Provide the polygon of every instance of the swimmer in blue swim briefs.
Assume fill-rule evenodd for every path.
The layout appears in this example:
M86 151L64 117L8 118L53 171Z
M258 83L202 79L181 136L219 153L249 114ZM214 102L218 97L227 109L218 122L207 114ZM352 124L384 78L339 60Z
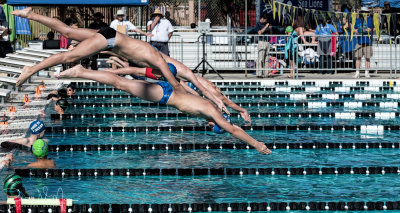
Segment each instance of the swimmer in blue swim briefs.
M140 80L131 80L121 77L110 72L103 72L93 71L86 69L80 65L78 65L61 73L56 77L61 78L65 77L70 78L81 78L93 80L102 83L114 86L116 88L127 92L139 98L153 102L157 102L171 106L183 112L199 117L214 121L218 126L228 132L233 136L247 143L255 148L262 154L271 154L272 152L266 147L265 143L260 142L251 137L241 128L230 123L222 116L220 111L210 101L198 96L186 93L186 91L175 91L168 82L164 82L152 83Z

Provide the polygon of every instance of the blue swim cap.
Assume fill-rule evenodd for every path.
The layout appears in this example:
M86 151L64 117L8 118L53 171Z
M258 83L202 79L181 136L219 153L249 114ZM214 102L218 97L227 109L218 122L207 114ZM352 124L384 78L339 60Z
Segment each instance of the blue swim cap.
M30 124L29 129L31 134L35 135L39 134L45 130L45 126L43 122L39 120L35 120L37 121L34 121Z
M150 45L157 50L158 52L159 50L159 49L153 45Z
M213 133L222 134L226 132L226 131L220 127L215 123L213 131L215 132ZM231 124L232 124L231 120L230 115L226 114L227 113L222 113L222 115L226 121L230 123Z
M169 68L172 74L176 77L177 73L177 69L176 68L172 63L168 63Z

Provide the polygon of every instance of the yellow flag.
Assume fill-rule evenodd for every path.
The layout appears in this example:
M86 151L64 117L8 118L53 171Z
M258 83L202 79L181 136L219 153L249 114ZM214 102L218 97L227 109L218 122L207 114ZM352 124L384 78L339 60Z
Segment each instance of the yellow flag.
M281 15L281 5L282 4L278 3L278 20L280 23Z
M293 6L292 11L293 9L292 16L293 16L292 19L292 26L294 26L295 16L296 10L296 6Z
M275 19L276 8L275 1L272 2L273 6L272 4L273 16L274 21Z
M363 13L363 17L365 22L368 28L368 22L367 17L368 19L368 13ZM370 40L370 32L368 32L368 36Z
M357 16L357 13L352 13L352 17L351 30L351 41L353 39L354 31L355 24Z
M343 16L343 18L347 20L347 13L344 13ZM348 33L346 28L344 28L344 30L347 36L348 36ZM341 21L342 21L342 20L341 19ZM343 25L344 27L344 24Z
M318 22L317 15L314 15L315 21L316 21L317 29L319 24ZM311 13L315 14L315 12L316 11L312 10L313 12Z
M374 25L378 40L379 42L380 34L380 27L379 29L380 25L380 15L376 13L375 12L373 17L374 23Z

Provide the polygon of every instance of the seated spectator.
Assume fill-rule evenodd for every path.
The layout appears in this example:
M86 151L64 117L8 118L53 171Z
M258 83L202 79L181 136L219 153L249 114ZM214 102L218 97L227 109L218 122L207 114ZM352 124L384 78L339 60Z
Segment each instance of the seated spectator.
M306 40L314 36L314 31L308 30L306 28L302 17L300 16L298 16L296 21L295 24L294 29L299 37L301 37L301 40L298 42L304 44L308 44L310 43Z
M316 30L315 35L318 35L318 45L317 52L319 56L319 74L324 74L325 72L329 74L333 74L332 70L332 34L338 35L338 34L335 28L331 23L331 19L327 18L326 21L323 19L320 20L322 23L318 25ZM325 62L327 62L327 67L325 67ZM327 68L330 70L325 70L323 69Z
M54 34L54 33L50 31L49 33L48 31L47 38L48 39L43 42L43 49L59 49L60 45L60 40L54 40L55 35Z
M104 17L102 13L100 12L98 12L93 15L94 21L94 22L89 25L89 29L99 29L103 27L108 27L108 24L107 24L101 20L104 18Z

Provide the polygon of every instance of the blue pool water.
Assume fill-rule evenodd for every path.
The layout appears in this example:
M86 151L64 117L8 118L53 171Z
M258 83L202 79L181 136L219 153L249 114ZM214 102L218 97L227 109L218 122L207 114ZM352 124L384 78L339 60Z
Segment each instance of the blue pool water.
M72 198L81 204L108 203L112 204L215 203L292 202L312 202L399 201L400 176L396 174L340 174L338 175L221 175L199 176L127 176L53 177L44 178L34 177L24 177L23 181L28 193L36 197L54 196L61 197L61 188L64 197ZM55 160L58 169L92 169L135 168L139 169L180 168L303 168L342 167L400 167L399 148L341 149L325 149L281 149L273 150L273 155L265 156L252 149L221 150L217 149L175 150L107 151L70 151L50 152L48 157ZM377 112L398 112L398 107L381 107L379 102L388 102L397 103L397 99L381 97L381 94L398 94L388 89L377 92L353 90L347 93L327 91L308 92L296 91L285 93L265 90L259 86L249 86L257 90L242 90L243 86L225 85L223 91L230 96L232 100L239 103L252 114L252 126L349 126L372 125L399 126L399 116L383 119L374 116ZM206 120L187 116L177 116L178 110L171 107L159 106L145 106L146 102L133 97L119 98L126 92L116 91L102 91L106 87L93 85L93 91L79 91L73 105L66 110L66 114L73 114L73 118L56 118L54 110L50 107L46 110L47 116L43 119L48 127L86 127L203 127L207 124ZM238 144L243 142L227 134L217 135L208 131L91 132L57 132L49 128L45 137L52 145L169 144ZM315 130L306 131L282 130L248 130L247 133L259 141L279 144L302 143L398 143L400 139L399 130L386 130L382 132L362 132L358 130L339 131ZM335 100L311 97L301 100L292 100L288 97L268 97L269 94L371 94L379 96L366 100L344 97ZM332 116L299 117L298 113L347 113L349 112L374 114L350 119L343 119ZM25 151L18 151L13 168L21 168L34 160L33 155ZM344 106L344 102L361 102L364 106L352 108ZM235 115L231 120L239 126L248 124ZM327 106L312 108L309 102L326 102ZM142 117L146 113L157 113L163 116ZM276 113L290 113L297 116L277 116ZM259 113L272 113L276 115L270 117ZM120 106L129 103L143 106ZM93 103L106 105L93 107ZM85 98L86 94L98 96ZM103 95L114 95L112 99ZM2 176L12 172L4 171ZM335 103L333 107L328 104Z
M291 176L219 176L171 177L166 176L158 177L108 177L54 178L45 179L41 178L25 178L24 183L28 192L37 197L42 194L44 185L48 188L48 195L55 195L60 187L66 197L71 197L79 203L104 203L104 201L111 203L142 203L191 203L250 202L311 201L377 201L399 200L400 180L397 175L341 175L337 176L333 175Z
M60 152L51 152L49 155L55 162L58 168L85 168L89 169L98 168L155 168L195 168L244 168L248 167L255 168L277 168L281 167L285 168L326 167L368 167L381 166L384 161L384 166L391 167L400 165L400 160L398 157L399 149L355 149L333 150L327 149L305 150L296 149L294 150L275 150L273 155L267 156L260 155L254 150L190 150L176 151L154 150L130 151L104 151L72 152L68 151ZM14 166L19 167L26 165L25 161L34 161L32 154L28 152L24 152L19 154ZM82 159L77 161L74 159Z

